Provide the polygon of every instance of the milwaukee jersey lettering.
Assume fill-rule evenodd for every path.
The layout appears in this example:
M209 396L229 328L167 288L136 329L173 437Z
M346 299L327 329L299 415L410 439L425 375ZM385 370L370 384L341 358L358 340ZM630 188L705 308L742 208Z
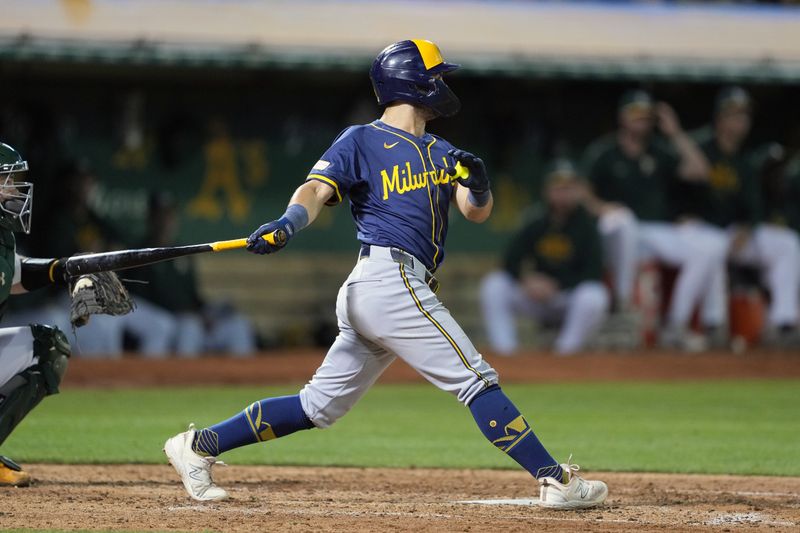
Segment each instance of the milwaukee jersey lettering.
M312 169L307 179L321 181L334 187L335 193L329 204L340 203L345 195L349 198L352 213L356 223L358 240L365 244L400 248L420 259L433 272L443 261L448 222L448 211L455 186L445 170L456 163L446 152L454 147L443 139L427 133L421 138L378 121L366 125L352 126L343 131Z

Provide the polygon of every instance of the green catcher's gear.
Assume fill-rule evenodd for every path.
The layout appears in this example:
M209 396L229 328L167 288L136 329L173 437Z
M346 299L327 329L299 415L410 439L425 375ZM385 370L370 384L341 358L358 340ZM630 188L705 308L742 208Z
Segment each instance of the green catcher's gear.
M33 353L38 361L0 386L0 445L20 422L45 396L59 393L58 387L66 371L71 351L66 337L57 327L34 324L30 326L33 339Z
M15 232L30 232L33 189L33 183L17 180L21 175L28 171L28 164L14 148L0 141L0 226Z

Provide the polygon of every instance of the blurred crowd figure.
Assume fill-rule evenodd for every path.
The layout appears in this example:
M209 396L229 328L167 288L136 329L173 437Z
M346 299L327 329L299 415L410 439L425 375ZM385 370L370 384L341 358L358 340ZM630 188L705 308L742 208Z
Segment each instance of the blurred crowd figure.
M560 332L555 342L556 351L563 354L575 353L584 346L588 338L602 322L609 308L610 296L603 282L603 258L596 220L582 204L584 189L574 164L567 160L559 160L546 173L543 195L546 204L531 213L523 226L512 240L505 257L503 270L491 273L484 279L481 288L481 298L488 339L494 350L502 354L511 354L519 348L515 317L519 315L531 317L545 324L561 324Z
M583 153L580 170L562 160L545 177L544 205L523 226L508 248L503 271L491 273L484 280L480 295L490 347L499 354L513 354L518 348L515 319L520 315L530 316L544 325L555 322L561 327L553 349L564 355L583 349L606 315L610 293L612 314L623 317L639 314L636 298L637 279L643 264L654 261L676 270L674 286L658 336L659 346L691 352L729 346L729 268L746 267L754 270L757 280L769 294L768 318L760 339L767 346L800 347L798 330L800 287L800 155L789 159L777 143L751 150L746 143L752 122L753 106L749 94L740 87L726 87L717 94L710 125L690 134L684 131L674 109L642 90L627 91L619 100L617 130L591 143Z
M174 354L180 357L195 357L211 352L235 356L248 356L256 350L256 333L250 322L229 304L222 302L205 302L199 292L193 259L188 257L121 272L121 277L134 298L136 309L130 314L118 317L94 315L86 326L73 329L69 322L69 297L66 291L54 291L41 297L36 293L19 296L17 305L10 310L7 319L10 325L19 326L35 323L52 324L75 335L74 352L81 357L120 357L124 351L135 351L148 358L163 358ZM71 161L60 170L55 181L56 190L47 197L47 207L36 214L36 226L47 230L33 233L45 239L58 258L76 254L139 247L174 246L179 226L179 209L170 194L154 191L149 197L143 238L136 242L128 242L91 209L90 196L96 180L91 168L85 161ZM26 251L32 255L39 243L31 240Z
M188 256L132 270L125 275L138 282L128 284L137 306L136 311L122 317L120 323L134 338L139 351L147 357L157 357L167 353L174 353L181 357L193 357L205 352L219 352L237 356L245 356L255 351L255 333L249 321L228 303L205 303L199 292L193 257ZM173 198L166 192L155 192L150 195L145 238L135 247L168 247L178 245L176 239L179 227L179 215Z

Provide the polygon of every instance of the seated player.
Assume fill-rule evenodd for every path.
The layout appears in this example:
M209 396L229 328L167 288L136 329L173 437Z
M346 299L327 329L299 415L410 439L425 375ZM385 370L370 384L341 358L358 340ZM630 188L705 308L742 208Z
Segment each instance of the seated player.
M512 240L506 253L504 269L487 275L481 286L481 299L484 321L490 346L497 354L512 355L518 348L516 317L522 315L534 318L544 324L561 323L561 329L555 344L556 353L566 355L581 350L590 336L606 317L610 298L602 280L602 253L596 218L589 214L581 204L585 190L574 166L569 160L556 161L546 175L544 189L545 206L537 210Z
M319 369L299 394L257 401L230 419L198 431L192 428L167 440L163 449L191 497L197 500L225 499L228 493L214 483L210 472L218 455L232 449L314 428L327 428L347 413L395 359L400 357L432 383L451 394L469 408L481 432L496 447L509 455L539 481L542 505L559 508L583 508L603 504L608 492L604 482L582 480L575 465L557 463L540 442L529 424L499 386L497 373L484 359L436 295L438 283L433 274L442 263L451 204L469 221L481 223L491 214L493 199L485 167L481 159L455 148L444 139L426 132L426 123L436 117L453 115L460 109L460 102L442 78L458 66L444 61L437 46L428 40L405 40L389 46L377 56L369 73L379 104L387 106L380 120L346 128L312 168L305 183L296 190L284 215L258 228L249 238L248 249L259 254L277 252L301 230L316 219L325 204L339 204L348 195L361 246L357 263L338 294L337 315L340 332ZM278 233L288 238L272 245L263 238Z
M720 91L715 99L713 123L695 134L709 170L703 180L694 184L685 196L692 202L684 204L687 215L700 219L705 230L712 232L725 242L727 252L732 263L758 268L772 297L767 319L766 341L777 346L799 346L798 321L800 317L800 303L797 298L800 287L800 240L793 230L764 219L765 207L762 202L760 176L754 163L753 153L746 144L752 123L752 104L749 94L741 87L727 87ZM718 273L710 284L712 296L703 308L704 319L722 325L726 323L728 309L726 270ZM790 213L798 208L795 203L789 208ZM790 190L783 194L788 198Z
M586 151L584 158L585 172L595 195L588 206L598 216L606 255L610 263L618 307L630 305L639 262L643 259L654 259L679 269L661 338L662 345L688 351L696 351L706 348L706 338L689 330L693 309L710 298L711 280L725 269L725 240L697 223L676 221L675 213L685 198L677 198L676 192L683 183L702 181L709 168L698 147L683 130L676 114L667 104L654 102L648 93L637 90L624 93L619 104L617 131L594 142ZM656 124L664 137L655 135ZM708 328L714 328L717 324L707 323Z

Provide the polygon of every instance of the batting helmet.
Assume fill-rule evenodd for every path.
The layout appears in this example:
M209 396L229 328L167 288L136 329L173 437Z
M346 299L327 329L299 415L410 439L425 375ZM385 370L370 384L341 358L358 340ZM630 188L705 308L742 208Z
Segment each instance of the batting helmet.
M395 101L401 101L424 106L431 109L439 116L452 116L460 110L460 101L442 79L441 75L456 70L460 65L445 62L437 45L428 40L405 40L390 45L378 54L370 70L370 77L379 105L385 105Z

